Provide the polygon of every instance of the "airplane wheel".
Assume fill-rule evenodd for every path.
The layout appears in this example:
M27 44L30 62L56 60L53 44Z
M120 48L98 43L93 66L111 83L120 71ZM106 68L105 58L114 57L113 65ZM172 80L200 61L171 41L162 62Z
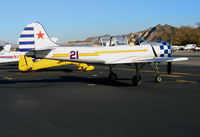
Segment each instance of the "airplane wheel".
M109 79L111 82L115 82L117 79L117 75L114 73L110 73L109 75Z
M162 77L158 76L155 77L155 82L162 82Z
M139 80L137 76L134 76L132 79L133 85L138 86L140 86L142 84L142 80L140 74L139 76Z

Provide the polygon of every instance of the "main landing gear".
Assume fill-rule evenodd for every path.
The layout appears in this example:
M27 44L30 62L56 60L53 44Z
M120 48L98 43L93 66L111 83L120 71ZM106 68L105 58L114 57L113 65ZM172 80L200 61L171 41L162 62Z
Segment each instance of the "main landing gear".
M133 85L140 86L142 83L141 74L140 76L139 70L143 68L144 64L135 64L136 70L136 74L132 79L132 81ZM109 77L108 77L111 82L116 82L118 78L117 77L117 76L112 70L115 65L109 65L110 71Z
M140 70L144 67L145 63L135 63L136 74L137 75L133 76L132 80L132 84L136 86L140 86L142 83L142 79L140 74ZM161 76L160 75L159 70L158 63L151 63L151 66L154 68L155 72L155 82L161 82L162 80ZM117 79L117 75L112 71L114 70L112 70L115 65L109 65L110 71L109 77L108 77L111 82L116 82L118 78Z
M135 66L136 70L136 74L132 79L132 81L133 85L138 86L140 86L142 83L141 74L140 76L140 71L144 66L146 64L137 64L136 62Z
M112 67L113 69L114 65L109 65L110 70L109 79L111 82L116 82L117 78L118 79L116 74L112 71Z

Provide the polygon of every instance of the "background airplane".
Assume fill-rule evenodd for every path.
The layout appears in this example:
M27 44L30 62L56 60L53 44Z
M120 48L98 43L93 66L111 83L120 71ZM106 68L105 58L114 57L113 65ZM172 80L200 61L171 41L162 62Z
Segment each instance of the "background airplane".
M24 52L14 51L9 50L11 49L11 45L10 44L6 44L1 48L0 53L0 63L15 62L19 61L20 56L26 54Z
M134 85L140 85L142 81L139 71L142 69L145 64L151 64L155 70L156 75L155 79L158 83L162 80L159 73L158 64L162 62L184 61L189 59L187 58L180 58L170 57L173 51L169 43L162 43L162 45L152 45L148 43L140 45L132 46L128 45L127 37L123 36L101 37L94 40L93 42L86 46L61 46L55 43L51 40L41 24L37 22L29 23L24 29L30 31L23 36L25 37L27 36L32 37L26 41L21 38L19 42L21 46L24 46L23 51L32 51L25 54L28 56L34 53L34 57L37 58L42 59L42 58L55 60L68 61L88 63L108 65L110 68L109 80L113 81L117 81L117 76L112 70L113 67L120 64L135 65L136 71L136 76L133 77L132 81Z

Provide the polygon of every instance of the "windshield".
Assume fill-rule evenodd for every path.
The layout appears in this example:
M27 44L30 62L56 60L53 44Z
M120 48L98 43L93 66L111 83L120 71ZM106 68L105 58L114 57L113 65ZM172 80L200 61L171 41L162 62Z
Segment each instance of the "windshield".
M128 42L127 37L123 36L117 36L119 37L114 37L116 42L116 45L128 45Z
M99 43L99 38L97 38L93 40L88 44L90 45L97 46L101 46L100 41Z
M110 38L112 37L101 37L100 40L101 45L104 46L110 46Z
M104 47L113 46L117 46L128 45L128 41L126 36L113 36L109 37L100 37L93 40L90 44L96 46L106 46Z

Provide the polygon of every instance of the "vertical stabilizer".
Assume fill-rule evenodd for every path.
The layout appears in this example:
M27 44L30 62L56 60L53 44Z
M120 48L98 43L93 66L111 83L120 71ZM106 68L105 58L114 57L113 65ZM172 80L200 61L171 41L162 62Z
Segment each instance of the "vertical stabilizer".
M19 50L23 52L25 52L35 50L40 50L45 49L49 47L57 46L58 45L51 40L41 24L37 22L33 22L33 23L28 24L24 29L21 34L19 40Z

